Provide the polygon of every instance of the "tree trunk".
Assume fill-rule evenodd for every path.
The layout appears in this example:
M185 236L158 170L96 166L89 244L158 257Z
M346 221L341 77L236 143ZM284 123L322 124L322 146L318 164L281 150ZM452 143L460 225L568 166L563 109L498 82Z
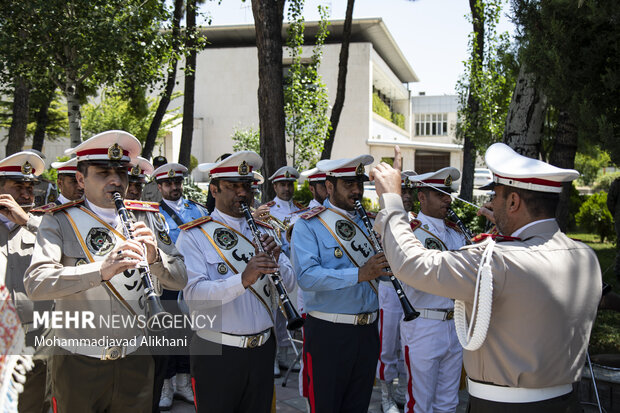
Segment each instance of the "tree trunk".
M484 59L484 42L485 28L484 5L481 0L469 0L470 8L472 15L472 19L474 38L474 44L472 50L472 74L470 82L470 90L467 103L468 107L468 113L474 126L472 130L479 130L478 124L478 120L479 103L475 94L471 92L481 86L477 83L475 74L481 70ZM471 136L464 136L463 158L464 157L461 181L460 197L467 201L471 201L473 197L473 184L475 164L475 160L477 153L473 142Z
M194 38L196 34L196 0L188 0L186 10L186 26L187 31L186 46L190 51L186 60L185 79L182 133L180 145L179 163L189 168L191 157L191 150L193 135L194 117L195 83L196 59L197 55Z
M173 57L170 61L168 75L164 91L162 92L158 106L148 131L142 152L142 156L147 159L150 159L156 142L158 132L169 105L175 84L178 59ZM174 53L179 50L180 22L182 17L184 0L175 0L174 5L172 28L172 48Z
M29 86L23 78L19 77L15 79L15 86L11 125L9 129L5 156L8 156L22 150L25 141L28 121L29 103Z
M552 152L551 150L549 163L561 168L574 169L574 163L577 150L577 129L569 113L565 111L561 110L558 116L558 122L556 128L555 140ZM569 221L569 204L572 182L565 182L563 186L558 207L556 211L556 218L562 231L566 232Z
M33 138L32 148L42 152L43 145L44 143L46 130L49 123L49 109L55 93L54 89L41 103L39 107L35 116L36 126Z
M348 68L349 46L352 27L352 19L355 0L348 0L344 25L343 30L343 37L339 59L339 70L338 74L336 98L331 114L330 119L331 129L328 137L325 141L323 150L321 155L321 159L328 159L330 158L341 113L345 99L346 83Z
M78 92L78 87L74 76L68 76L65 87L65 94L67 102L69 130L70 140L71 147L76 147L82 142L81 133L81 121L80 102Z
M535 87L536 81L536 77L533 73L527 72L524 63L520 69L506 119L506 125L502 141L522 155L536 159L540 158L541 141L545 116L546 102L546 97Z
M258 104L259 108L260 154L264 161L263 170L264 177L269 177L279 168L286 164L285 118L284 107L282 60L282 23L285 0L262 1L258 0L252 0L252 7L255 24L259 71ZM263 200L272 199L275 195L272 185L267 182L263 186Z

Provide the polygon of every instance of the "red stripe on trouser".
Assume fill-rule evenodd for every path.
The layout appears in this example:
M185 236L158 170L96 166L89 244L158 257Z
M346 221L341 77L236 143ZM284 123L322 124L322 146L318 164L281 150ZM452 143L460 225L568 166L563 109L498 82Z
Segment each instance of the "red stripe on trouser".
M383 336L383 318L384 314L383 309L380 309L380 332L379 330L380 338L380 342L379 361L380 365L379 372L379 376L380 380L385 380L384 372L385 370L385 365L381 359L383 342L384 337Z
M409 399L405 411L408 413L413 413L413 408L415 404L415 400L412 393L412 377L410 360L409 353L409 347L405 345L405 361L407 366L408 372L408 393Z
M308 370L309 383L308 384L308 391L309 401L311 413L316 413L314 390L313 376L312 363L312 357L310 353L306 353L306 357L305 364L307 366Z
M308 387L308 373L307 366L304 359L303 361L302 359L302 396L306 398L310 397L309 396ZM303 338L302 354L305 354L305 331L303 326L302 329L302 340ZM306 313L302 313L301 315L303 319L306 319Z
M197 400L196 389L196 385L195 378L193 377L191 377L192 389L194 397L194 403L196 411L198 411L197 406Z
M52 401L53 413L57 413L57 402L55 397L52 397Z

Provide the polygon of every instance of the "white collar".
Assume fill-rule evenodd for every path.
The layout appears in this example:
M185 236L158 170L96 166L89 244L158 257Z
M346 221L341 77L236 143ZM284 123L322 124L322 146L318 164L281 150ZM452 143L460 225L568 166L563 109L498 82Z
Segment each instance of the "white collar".
M292 199L288 201L283 200L277 196L274 199L275 202L280 205L288 205L288 206L292 205Z
M179 212L182 208L185 200L182 196L176 201L169 200L165 199L161 199L176 212Z
M239 232L243 233L243 226L246 222L246 219L243 217L239 217L239 218L228 215L222 212L215 208L211 216L216 219L219 218L226 224Z
M353 220L357 217L357 213L355 210L351 211L348 211L341 208L337 207L332 203L330 203L329 207L330 207L344 215L348 217L349 219Z
M88 207L100 218L109 225L114 228L118 225L120 220L117 212L116 208L105 208L99 207L94 204L90 202L86 199L85 202Z
M67 198L61 193L58 196L57 200L62 204L64 204L72 201Z
M556 219L554 218L549 218L547 219L539 220L531 222L523 226L515 231L510 235L513 237L517 237L526 229L530 227L539 223L553 221Z
M440 233L436 235L441 235L446 231L446 227L445 222L443 219L431 217L427 215L420 211L418 214L418 220L428 222L433 228L434 226L435 231Z

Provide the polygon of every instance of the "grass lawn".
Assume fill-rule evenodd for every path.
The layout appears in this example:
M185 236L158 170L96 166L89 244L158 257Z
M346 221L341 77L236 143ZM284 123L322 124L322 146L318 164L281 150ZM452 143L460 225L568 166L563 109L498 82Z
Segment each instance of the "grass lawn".
M609 310L599 310L594 326L590 342L590 352L592 355L597 354L620 354L620 313ZM612 286L612 290L620 295L620 284L614 274L614 262L616 253L615 244L610 242L601 243L598 235L583 233L568 233L571 238L579 239L589 245L594 250L598 257L603 275L603 280Z

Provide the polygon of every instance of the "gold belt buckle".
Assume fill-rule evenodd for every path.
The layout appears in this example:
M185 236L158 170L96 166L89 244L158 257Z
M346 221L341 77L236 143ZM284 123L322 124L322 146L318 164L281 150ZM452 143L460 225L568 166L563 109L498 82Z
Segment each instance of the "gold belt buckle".
M454 316L454 311L452 310L448 310L446 313L445 320L452 320Z
M248 337L247 342L246 348L255 348L259 345L260 341L261 335L256 335L254 336Z
M121 358L123 354L122 347L118 346L110 346L112 347L107 347L104 351L101 359L104 360L116 360Z
M362 314L357 316L357 324L360 325L366 325L369 323L370 319L370 314Z

